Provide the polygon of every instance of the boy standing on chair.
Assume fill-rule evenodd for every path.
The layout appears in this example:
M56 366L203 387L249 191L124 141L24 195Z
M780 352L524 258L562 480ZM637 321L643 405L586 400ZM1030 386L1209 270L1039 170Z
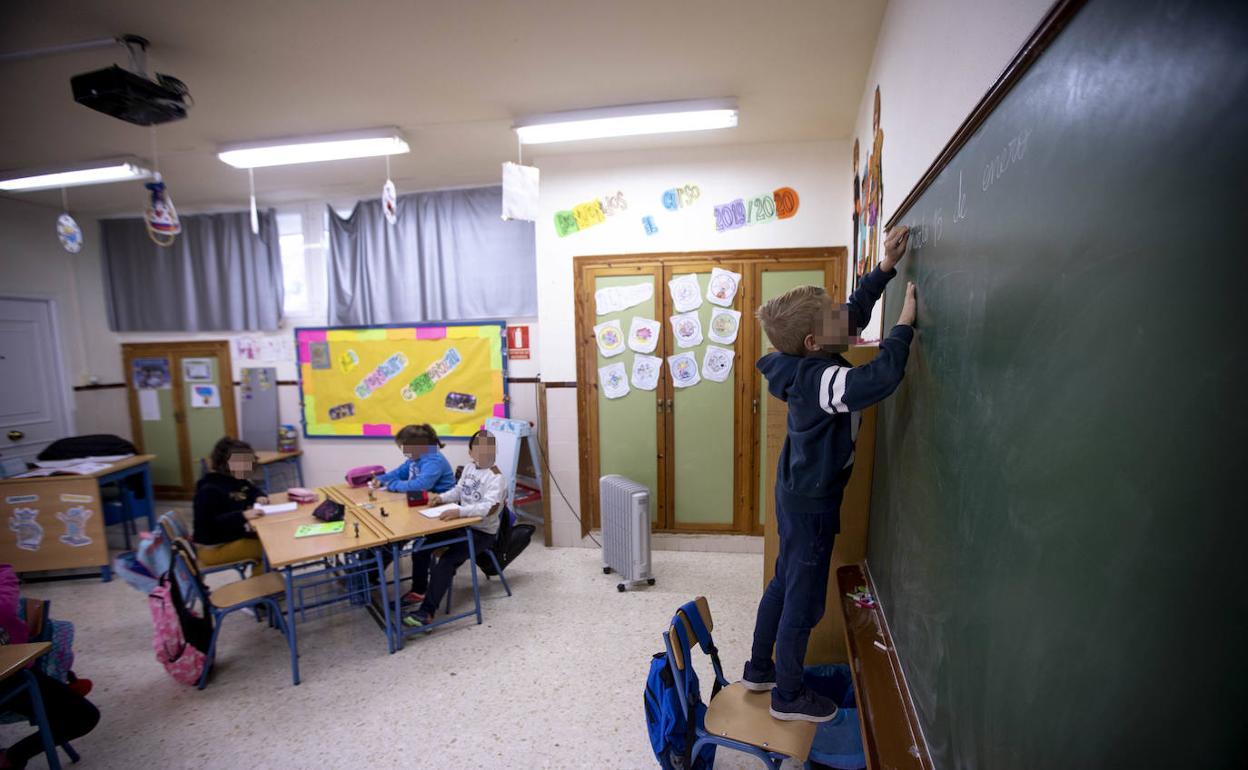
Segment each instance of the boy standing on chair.
M853 368L840 354L866 322L907 247L908 227L891 231L886 237L885 257L876 269L866 276L845 307L834 303L821 286L800 286L764 304L756 314L773 346L779 351L764 355L757 363L772 395L788 403L787 433L778 464L775 491L779 546L774 575L759 604L750 661L745 666L742 683L751 690L771 690L771 716L781 720L829 721L838 711L834 702L802 686L805 654L810 633L824 613L833 544L839 530L842 495L851 473L861 410L891 395L902 379L914 331L916 298L914 283L909 284L897 325L881 343L877 357L867 365Z

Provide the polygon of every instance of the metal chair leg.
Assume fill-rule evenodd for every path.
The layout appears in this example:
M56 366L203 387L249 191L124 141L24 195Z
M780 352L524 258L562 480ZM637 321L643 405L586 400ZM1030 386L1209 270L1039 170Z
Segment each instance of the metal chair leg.
M26 679L27 686L36 722L50 770L60 770L60 764L45 711L42 696L39 690L37 679L30 670L23 670L22 674Z
M512 596L512 592L504 575L502 566L498 560L494 550L488 550L487 553L494 565L497 575L504 586L507 596Z
M70 759L71 763L79 763L80 757L69 742L67 741L61 744L61 747Z
M209 647L205 659L204 667L199 681L196 688L202 691L205 687L207 678L215 659L215 647L224 615L218 615L214 612L214 625Z

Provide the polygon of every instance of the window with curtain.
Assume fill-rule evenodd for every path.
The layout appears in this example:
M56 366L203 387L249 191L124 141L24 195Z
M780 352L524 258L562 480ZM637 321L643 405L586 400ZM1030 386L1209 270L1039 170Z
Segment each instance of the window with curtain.
M101 219L102 263L110 327L113 331L271 331L279 328L283 315L284 290L281 253L274 211L261 212L259 234L252 234L249 212L181 216L182 231L170 247L161 247L150 241L142 219Z
M330 324L365 325L428 321L447 321L537 316L535 239L533 222L501 220L502 189L498 186L480 188L408 194L397 199L397 222L391 226L384 217L380 200L361 201L346 219L329 210L328 302Z

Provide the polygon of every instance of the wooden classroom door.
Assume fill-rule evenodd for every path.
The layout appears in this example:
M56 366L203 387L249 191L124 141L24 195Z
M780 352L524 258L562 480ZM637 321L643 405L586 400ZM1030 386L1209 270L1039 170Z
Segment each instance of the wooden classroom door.
M665 529L692 531L730 531L738 529L737 516L741 507L737 492L738 460L741 454L738 439L742 357L741 316L724 315L725 309L740 313L745 301L737 278L732 289L730 307L713 304L707 299L714 267L742 275L742 263L714 260L665 266L663 276L663 300L664 346L668 364L663 379L671 391L666 398L666 510L670 512ZM700 302L696 309L683 314L673 299L687 284L692 301ZM678 388L673 384L682 378L681 366L692 366L695 384ZM677 326L687 326L691 334L687 337L677 331ZM725 350L732 354L726 366L720 357ZM672 280L679 282L669 291ZM691 293L696 280L696 296Z
M216 441L225 435L236 436L232 370L228 341L197 341L185 343L144 343L123 345L123 362L127 374L133 436L140 451L157 455L150 465L154 488L158 493L178 497L192 495L201 457L207 457Z
M751 531L755 534L762 534L767 512L774 501L774 470L764 460L766 454L764 449L770 411L784 406L769 395L766 381L753 365L757 359L772 349L760 323L750 317L751 330L748 354L748 372L751 380L752 444L759 449L754 453L752 466L749 470L751 485L755 488L749 497L756 502L751 520ZM821 285L836 302L845 302L844 281L845 264L843 260L760 263L752 267L752 274L748 282L749 307L755 308L793 288L803 285Z
M617 473L650 488L652 527L665 528L666 507L663 501L663 449L659 442L664 433L667 391L661 375L653 391L632 386L633 363L638 354L627 345L633 317L665 321L662 315L661 269L655 265L591 268L584 275L587 291L577 292L578 302L588 303L581 310L582 318L594 320L585 324L583 349L592 350L593 371L584 379L597 384L587 400L588 412L584 417L586 447L591 454L589 467L598 469L595 476L582 479L583 499L592 501L586 525L596 527L601 525L596 503L598 477ZM594 294L604 289L616 289L622 297L646 284L651 286L650 296L638 304L598 314ZM619 376L621 365L628 394L612 398L619 384L609 387L603 375ZM664 355L660 345L650 354L659 358Z

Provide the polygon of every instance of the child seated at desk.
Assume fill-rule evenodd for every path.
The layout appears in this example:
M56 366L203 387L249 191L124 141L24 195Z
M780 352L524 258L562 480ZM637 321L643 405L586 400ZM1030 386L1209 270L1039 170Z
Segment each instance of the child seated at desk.
M388 491L407 493L421 492L440 493L453 488L455 484L454 472L446 458L439 450L445 446L432 426L428 424L408 425L401 429L395 437L395 441L406 458L402 464L394 469L376 477L369 483L372 488L383 488ZM413 554L413 590L403 597L406 603L416 603L422 600L425 587L425 578L416 579L417 556ZM383 561L388 567L391 559L388 551L382 550ZM424 571L428 571L427 562Z
M256 573L263 571L263 550L249 521L263 515L253 506L270 502L263 491L249 480L256 461L256 454L248 443L229 437L224 437L216 443L210 458L211 468L198 482L193 503L194 527L193 537L197 547L197 557L203 566L213 566L251 559L256 563Z
M429 495L429 505L434 506L449 503L459 504L443 512L439 518L445 521L461 517L481 517L481 521L466 530L477 553L493 547L500 525L500 512L503 506L504 478L495 464L496 453L495 438L488 431L480 430L469 441L469 451L472 461L465 466L457 485L447 492ZM413 592L420 597L418 607L402 619L405 625L416 627L430 624L436 609L449 588L458 567L469 558L468 542L457 542L448 546L430 572L431 549L413 553ZM428 537L426 542L458 538L464 534L460 529Z

